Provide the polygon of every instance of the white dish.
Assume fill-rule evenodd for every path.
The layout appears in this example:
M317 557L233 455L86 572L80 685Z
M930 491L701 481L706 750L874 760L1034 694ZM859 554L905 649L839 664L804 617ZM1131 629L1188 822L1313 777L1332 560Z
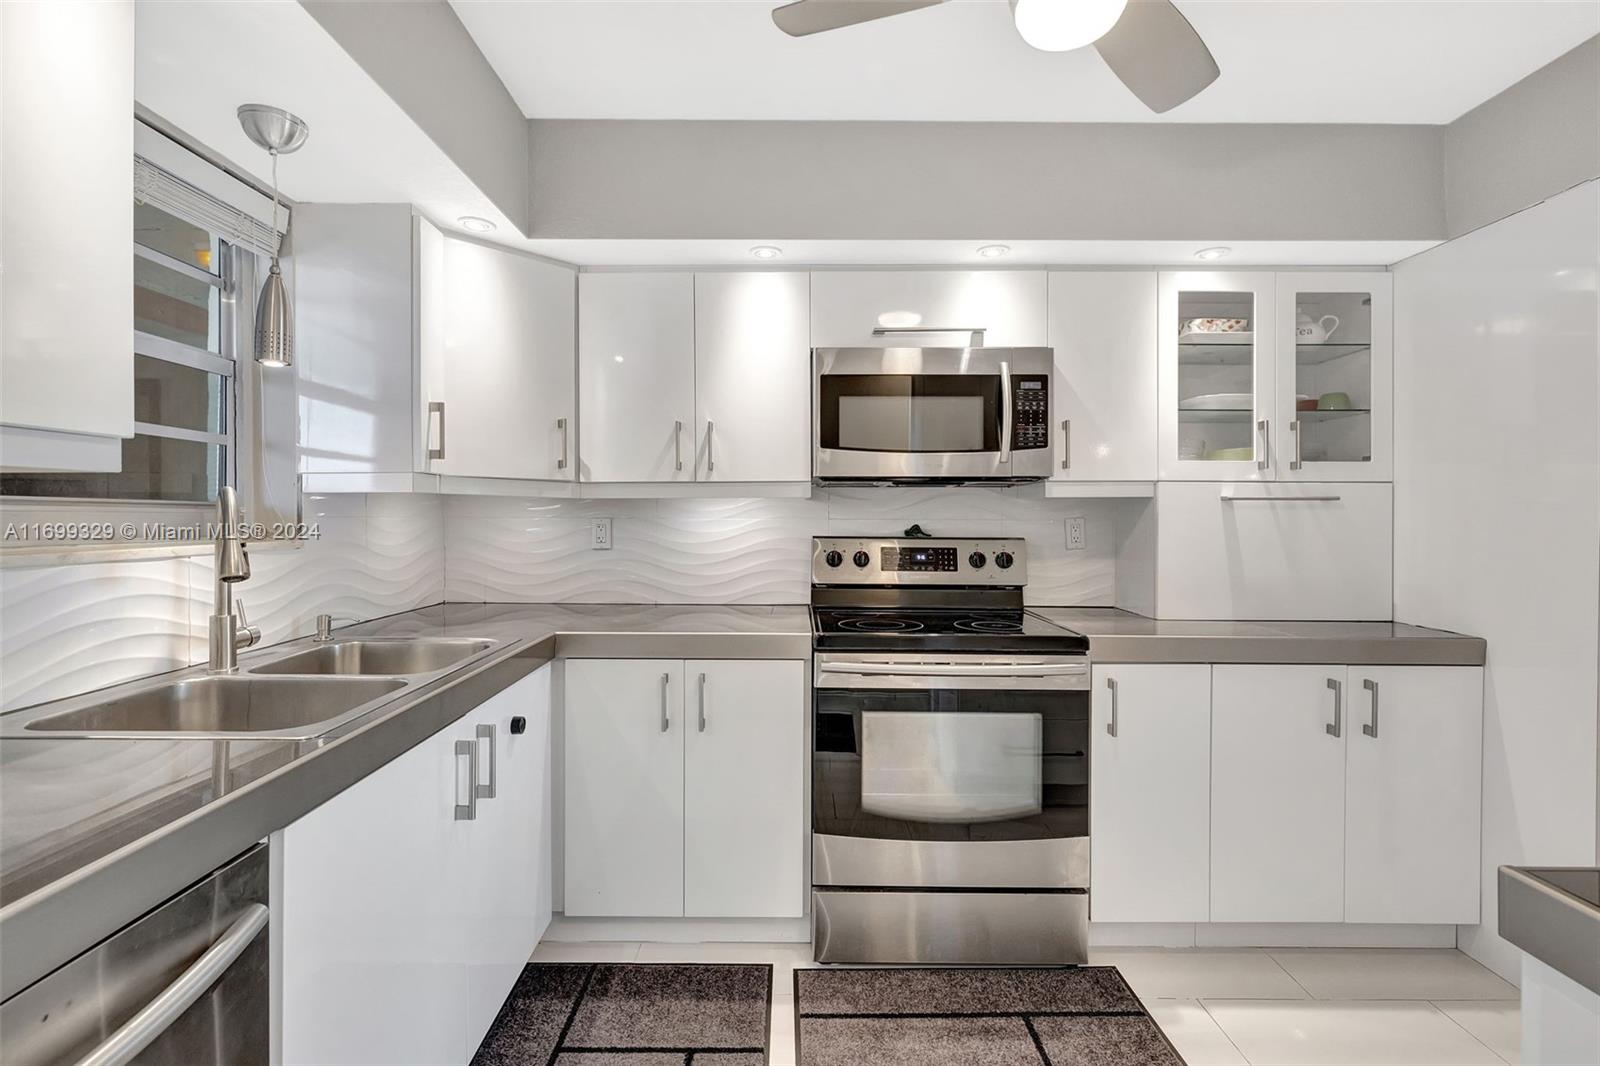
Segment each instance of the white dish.
M1247 410L1253 407L1254 394L1249 392L1241 393L1224 393L1203 395L1180 400L1179 407L1184 410Z
M1253 344L1253 331L1216 331L1182 330L1179 336L1180 343L1198 343L1224 345L1246 345Z

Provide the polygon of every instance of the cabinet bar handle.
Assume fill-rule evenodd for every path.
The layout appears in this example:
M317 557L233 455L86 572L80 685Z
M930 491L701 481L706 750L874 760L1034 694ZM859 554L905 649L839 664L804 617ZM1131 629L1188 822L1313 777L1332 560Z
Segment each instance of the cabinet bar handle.
M668 731L670 724L668 713L668 691L670 680L670 673L662 673L661 678L661 698L660 731L664 733Z
M1378 735L1379 705L1379 683L1371 678L1363 679L1363 687L1371 694L1370 711L1370 722L1363 725L1362 730L1365 735L1376 739Z
M558 470L565 470L568 464L569 443L568 424L568 418L562 417L556 420L557 427L561 434L561 452L556 464Z
M1111 709L1110 718L1106 727L1107 734L1115 739L1119 733L1119 700L1118 685L1116 679L1107 677L1107 686L1111 695Z
M1259 496L1249 496L1223 495L1218 498L1223 503L1250 503L1255 502L1278 503L1332 502L1340 502L1342 497L1338 495Z
M683 424L681 420L674 422L674 442L675 468L678 472L683 470L683 462L681 452L681 440Z
M714 424L712 420L708 419L706 433L707 473L713 472L715 467L714 458L713 442Z
M445 456L445 401L430 401L427 406L429 417L437 413L438 419L438 447L427 449L427 457L431 460L443 460Z
M707 727L706 706L706 685L707 677L706 673L699 673L698 678L698 731L704 733Z
M491 799L496 797L497 764L496 743L496 728L489 724L481 724L476 727L476 741L488 740L488 777L486 783L475 782L474 794L478 798Z
M1063 455L1061 463L1061 469L1066 470L1070 469L1071 463L1071 457L1070 420L1063 420L1061 424L1063 435Z
M454 807L454 820L476 820L478 764L478 745L476 740L456 740L454 747L456 770L455 782L456 798L461 795L460 777L461 757L467 757L470 777L466 792L467 800L465 804L457 802Z
M1263 419L1257 422L1257 428L1261 435L1261 456L1257 462L1258 469L1267 470L1270 461L1269 432L1269 420Z
M1334 678L1328 678L1326 682L1327 686L1333 693L1333 721L1325 726L1325 732L1332 737L1338 738L1342 736L1342 682Z
M1293 450L1293 457L1290 463L1290 470L1299 470L1303 467L1302 455L1301 420L1295 418L1290 425L1294 443Z

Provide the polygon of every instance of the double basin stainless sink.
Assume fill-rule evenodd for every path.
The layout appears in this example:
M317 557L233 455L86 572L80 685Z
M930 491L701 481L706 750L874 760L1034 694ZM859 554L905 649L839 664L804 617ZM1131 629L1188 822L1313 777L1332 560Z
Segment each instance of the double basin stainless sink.
M0 736L117 738L309 740L319 738L377 709L405 691L461 666L495 648L500 641L471 638L348 638L297 646L243 667L240 673L213 675L197 669L181 675L91 694L0 717Z

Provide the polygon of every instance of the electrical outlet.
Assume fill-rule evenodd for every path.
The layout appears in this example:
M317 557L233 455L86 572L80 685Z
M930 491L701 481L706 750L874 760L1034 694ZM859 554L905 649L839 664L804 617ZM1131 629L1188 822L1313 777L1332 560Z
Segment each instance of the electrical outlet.
M591 524L591 550L610 550L613 546L612 518L595 518Z
M1066 550L1082 550L1086 548L1086 521L1084 517L1078 516L1065 518L1066 534Z

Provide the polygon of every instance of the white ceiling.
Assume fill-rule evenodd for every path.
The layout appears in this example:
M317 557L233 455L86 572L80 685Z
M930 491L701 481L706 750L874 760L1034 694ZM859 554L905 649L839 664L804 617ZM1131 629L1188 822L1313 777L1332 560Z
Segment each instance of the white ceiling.
M1095 266L1164 266L1199 267L1193 253L1208 245L1203 242L1151 241L1010 241L1008 254L990 260L977 255L980 242L941 240L789 240L774 242L783 252L777 260L757 260L749 252L755 241L697 240L537 239L513 242L518 247L558 260L586 267L644 266L687 267L789 268L878 265L986 267ZM1370 266L1391 264L1434 246L1436 241L1226 241L1231 250L1225 258L1205 265L1209 269L1267 266Z
M770 23L775 0L450 0L455 10L528 117L564 118L977 121L1081 121L1447 123L1599 31L1600 4L1587 0L1181 0L1179 5L1214 53L1223 75L1199 96L1162 117L1151 114L1111 75L1092 48L1054 54L1033 50L1016 35L1005 0L963 0L807 38L791 39Z
M410 202L438 221L450 225L463 214L495 220L501 234L517 234L512 224L298 3L263 0L199 3L188 0L141 0L136 6L135 96L138 102L265 184L270 176L269 157L245 137L234 112L239 103L260 102L284 108L306 119L311 133L304 147L279 161L281 187L290 199L327 202Z

